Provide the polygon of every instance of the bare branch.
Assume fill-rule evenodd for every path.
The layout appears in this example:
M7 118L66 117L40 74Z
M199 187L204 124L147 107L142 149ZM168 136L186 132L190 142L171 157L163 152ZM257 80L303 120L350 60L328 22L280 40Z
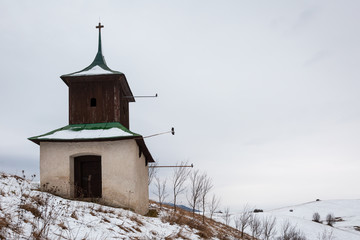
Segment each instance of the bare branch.
M223 218L225 222L226 225L229 225L231 218L230 210L228 206L226 209L225 207Z
M162 208L162 204L163 204L165 200L168 195L166 192L166 179L163 181L159 180L161 179L157 177L155 177L155 183L156 191L152 192L158 197L159 206L160 204L160 209Z
M174 170L172 178L172 182L173 198L174 210L176 213L176 202L178 195L182 193L185 189L184 184L187 179L189 172L188 168L182 167L176 167ZM182 163L175 165L178 166L185 166L189 163L185 162L180 162Z
M250 224L249 224L251 231L253 240L258 239L262 232L261 223L261 222L258 217L254 214L252 214L251 217Z
M204 175L200 175L198 170L194 171L190 175L190 192L188 198L188 202L191 208L192 208L193 216L194 217L196 208L200 202L200 199L203 188L203 186L204 180L203 182Z
M235 226L240 232L241 230L241 238L245 237L244 236L244 231L247 226L249 226L251 219L252 214L250 208L248 204L246 204L243 208L242 212L235 218Z
M158 170L159 169L155 167L159 164L156 162L150 165L153 167L148 167L148 184L149 186L156 175Z
M276 223L276 219L275 217L271 217L269 216L264 218L262 224L262 231L263 239L265 240L269 240L273 238L275 236L276 232L275 227Z
M210 202L209 207L210 217L212 220L213 215L219 207L220 203L220 198L218 198L214 195L213 195Z
M202 216L203 222L204 224L205 222L205 210L206 204L207 199L206 199L209 192L213 187L212 181L211 180L207 175L205 172L202 177L202 181L203 181L201 194L200 199L202 207L203 217Z
M302 240L306 240L306 238L302 232L300 230L296 229L296 227L291 225L289 221L288 220L283 223L283 224L278 238L276 238L280 240L285 239L291 239Z

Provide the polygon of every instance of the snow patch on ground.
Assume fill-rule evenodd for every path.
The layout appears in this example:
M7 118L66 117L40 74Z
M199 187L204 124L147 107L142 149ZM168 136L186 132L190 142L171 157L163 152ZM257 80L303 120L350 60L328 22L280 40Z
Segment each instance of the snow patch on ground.
M192 228L185 224L178 224L173 221L166 221L166 216L174 216L171 209L167 209L159 210L158 204L153 204L152 208L157 208L159 215L158 217L146 217L125 209L109 207L95 203L65 199L46 192L42 192L32 188L35 186L29 181L17 176L0 173L0 239L117 239L201 239L200 229ZM229 227L214 222L211 232L218 233L222 231L226 234L235 231ZM183 221L186 217L178 213L178 218ZM56 194L56 188L52 188L47 190ZM231 236L226 239L236 239ZM211 239L215 240L220 238L212 237ZM203 224L197 220L196 224Z

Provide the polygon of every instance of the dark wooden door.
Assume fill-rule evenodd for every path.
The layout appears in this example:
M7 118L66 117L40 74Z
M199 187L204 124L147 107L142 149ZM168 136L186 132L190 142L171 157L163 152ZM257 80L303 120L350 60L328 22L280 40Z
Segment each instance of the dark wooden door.
M74 165L75 195L76 197L91 198L102 198L102 188L101 165L101 156L88 155L84 156L74 157Z

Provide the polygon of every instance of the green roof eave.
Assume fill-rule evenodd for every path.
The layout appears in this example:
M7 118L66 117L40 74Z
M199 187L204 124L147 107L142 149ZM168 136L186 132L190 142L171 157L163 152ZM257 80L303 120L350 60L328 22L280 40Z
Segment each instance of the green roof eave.
M109 123L103 123L81 124L72 124L52 131L41 135L28 138L28 139L37 144L40 144L40 142L76 142L99 141L108 141L119 140L134 139L139 147L139 157L141 157L141 153L143 153L147 162L155 162L151 154L146 145L142 136L136 133L132 132L118 122L111 122Z
M28 138L30 140L38 144L42 141L77 141L88 140L111 139L123 139L134 138L138 137L142 138L142 136L136 133L132 132L118 122L112 122L110 123L103 123L81 124L74 124L68 125L41 135Z

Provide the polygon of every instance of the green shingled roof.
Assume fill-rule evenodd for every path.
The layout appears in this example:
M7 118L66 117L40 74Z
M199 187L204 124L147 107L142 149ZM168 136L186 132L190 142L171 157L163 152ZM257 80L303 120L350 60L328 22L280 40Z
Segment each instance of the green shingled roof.
M70 142L87 141L98 141L117 140L134 139L139 147L140 153L139 157L141 156L140 152L144 153L147 162L155 162L151 155L146 145L142 136L138 134L132 132L118 122L112 122L110 123L104 123L82 124L74 124L63 127L41 135L28 138L30 140L38 144L43 141L46 142L55 142L59 141L62 142L66 141Z
M109 123L104 123L82 124L75 124L69 125L38 136L30 137L29 140L37 143L41 141L54 141L58 140L62 141L85 140L110 139L128 138L141 137L141 135L132 132L118 122L113 122Z

